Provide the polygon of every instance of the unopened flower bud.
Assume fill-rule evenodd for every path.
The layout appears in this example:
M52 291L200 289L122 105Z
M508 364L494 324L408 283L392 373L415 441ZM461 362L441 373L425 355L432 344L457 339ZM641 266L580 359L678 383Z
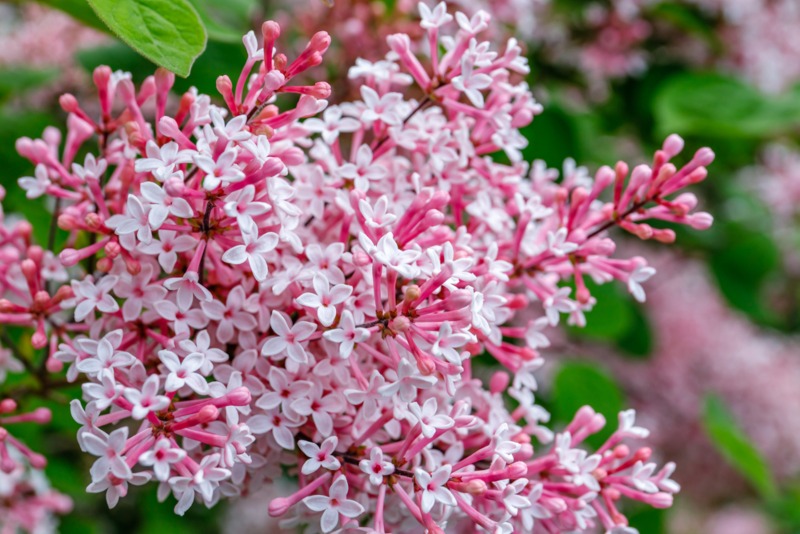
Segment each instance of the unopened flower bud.
M510 379L508 373L498 371L491 376L490 383L490 392L493 394L498 394L503 392L507 389Z
M15 411L17 408L17 403L12 399L5 399L0 402L0 413L9 413Z
M79 108L77 100L74 95L69 93L65 93L59 97L59 104L63 110L67 113L74 113Z
M63 213L58 216L57 223L59 228L68 232L73 231L78 229L78 223L75 217L67 213Z
M662 146L662 149L668 157L669 160L674 157L682 151L684 147L684 140L680 136L676 134L672 134L666 138Z
M45 366L48 372L53 373L57 373L63 370L64 364L63 362L57 359L52 357L47 358Z
M67 267L70 267L75 265L81 260L81 256L77 250L70 248L66 248L59 253L59 259L62 264Z
M113 267L113 260L107 257L103 257L98 260L96 266L98 271L106 273L110 272Z
M115 241L110 241L105 245L104 249L106 256L111 259L116 258L120 253L122 249L119 243Z
M488 488L486 484L483 480L477 479L473 479L466 483L463 488L465 492L471 495L475 496L479 496L484 495Z
M264 22L261 27L264 42L267 43L267 42L272 43L276 41L280 37L281 31L280 26L277 22L269 20Z
M103 226L103 221L100 215L96 213L88 213L85 217L84 221L88 228L93 229L99 229Z

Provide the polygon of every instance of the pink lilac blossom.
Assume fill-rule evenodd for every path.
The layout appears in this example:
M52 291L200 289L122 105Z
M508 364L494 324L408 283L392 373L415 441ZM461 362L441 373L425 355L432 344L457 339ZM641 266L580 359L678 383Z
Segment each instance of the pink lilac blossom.
M447 16L442 5L422 10L425 39L414 43L404 33L387 36L388 52L377 68L358 64L349 74L362 96L330 115L350 118L336 136L313 120L327 107L331 89L326 82L305 83L296 77L321 63L332 38L322 31L291 61L278 47L282 27L271 20L263 24L261 46L252 32L243 38L249 56L236 83L223 74L216 81L225 109L192 90L183 95L173 116L165 110L174 76L160 69L137 90L127 74L100 67L93 73L100 106L94 118L68 93L59 101L69 116L66 140L49 128L42 139L19 139L17 148L50 183L22 178L20 184L56 198L56 222L70 236L57 257L71 276L59 282L46 267L49 252L32 243L29 223L3 226L0 322L30 327L33 347L47 350L46 369L83 381L83 399L72 401L80 446L95 459L88 491L104 493L111 508L135 485L159 482L161 500L174 495L178 515L197 503L209 506L281 478L281 465L298 479L297 491L271 500L269 514L288 517L284 525L315 523L326 533L336 529L436 533L470 523L490 532L622 530L628 521L618 507L624 497L663 509L680 487L670 479L674 463L657 468L631 411L620 413L618 430L594 453L582 447L585 439L605 426L605 418L586 406L557 434L541 426L548 414L535 403L537 347L548 345L544 329L563 320L581 325L595 301L583 279L621 282L644 301L642 282L653 274L642 257L617 257L609 231L616 226L642 239L671 243L675 232L650 225L659 220L705 229L713 222L684 188L704 180L714 152L703 147L681 168L669 161L684 149L679 136L668 137L650 165L603 167L592 177L583 169L568 165L564 176L521 159L527 140L518 132L542 110L522 79L529 67L515 38L497 48L483 37L492 20L487 12ZM484 353L501 366L487 386L473 376L472 358ZM538 300L546 313L526 326L513 326L516 314ZM99 149L79 163L73 157L90 139L75 132L96 132ZM512 411L503 398L507 390L522 404ZM141 108L154 100L155 116L149 122ZM286 92L298 97L293 105L283 105ZM195 246L169 247L183 237Z

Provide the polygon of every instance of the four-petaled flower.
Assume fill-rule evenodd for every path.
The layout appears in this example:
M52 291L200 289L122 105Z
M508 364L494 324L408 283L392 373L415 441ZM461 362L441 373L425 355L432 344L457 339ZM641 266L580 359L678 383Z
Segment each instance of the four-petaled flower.
M355 518L361 515L365 510L363 506L356 501L348 499L348 493L349 489L346 477L340 475L331 486L328 496L320 495L312 495L303 499L303 503L311 510L317 512L323 512L321 519L321 527L323 532L326 533L333 531L339 523L339 515L349 518Z

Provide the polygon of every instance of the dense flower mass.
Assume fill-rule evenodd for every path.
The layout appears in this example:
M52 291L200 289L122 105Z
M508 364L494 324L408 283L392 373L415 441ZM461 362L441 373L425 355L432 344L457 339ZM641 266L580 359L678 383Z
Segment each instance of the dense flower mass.
M488 532L632 531L618 506L623 497L668 508L679 487L670 477L675 465L655 466L632 411L621 412L616 431L593 453L582 444L606 424L604 417L585 406L565 429L549 430L547 412L535 403L535 371L543 361L536 350L548 345L546 330L563 320L582 326L595 301L584 280L623 283L637 300L645 301L643 285L655 272L642 257L619 258L608 232L616 226L642 239L672 243L675 231L650 225L657 220L707 229L712 217L694 210L698 199L683 189L704 179L714 153L702 148L682 166L670 162L683 150L683 140L670 135L649 165L602 167L593 175L569 162L562 173L521 159L527 141L518 131L543 110L521 78L529 69L516 39L497 46L483 38L491 17L481 10L470 17L441 5L420 5L420 39L390 34L385 60L360 62L348 72L362 99L329 107L330 86L325 82L303 85L297 76L320 64L332 38L320 31L293 60L278 51L280 25L266 21L260 40L251 32L243 38L248 58L236 82L222 75L217 82L224 108L194 90L171 102L172 75L161 69L136 89L128 74L100 67L94 74L100 113L91 113L69 94L60 99L68 116L66 137L49 127L40 139L19 139L17 150L36 165L34 175L18 180L29 198L52 197L58 226L69 234L60 251L32 243L30 223L7 221L2 230L0 323L30 327L32 347L47 350L46 369L82 383L83 398L71 402L80 448L95 458L88 492L103 492L112 508L132 485L158 484L161 499L174 495L178 515L197 502L209 506L290 474L300 489L268 504L271 515L286 516L286 525L317 524L322 531L463 532L473 524ZM1 420L4 471L41 467L42 459L11 438ZM494 371L486 384L472 374L478 356Z

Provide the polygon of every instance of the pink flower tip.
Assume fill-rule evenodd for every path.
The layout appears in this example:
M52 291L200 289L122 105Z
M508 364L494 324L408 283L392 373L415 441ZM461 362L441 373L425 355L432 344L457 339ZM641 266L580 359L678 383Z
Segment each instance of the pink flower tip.
M229 393L228 393L227 397L231 405L236 406L242 406L246 405L250 403L252 398L250 390L247 387L243 386L233 390Z
M69 267L76 265L80 261L81 257L78 251L71 248L67 248L62 251L59 255L59 259L64 266Z
M473 299L473 294L467 290L456 290L450 294L446 302L446 307L448 311L458 310L470 305Z
M700 212L692 214L688 218L689 224L693 229L700 230L705 230L709 228L713 223L713 216L706 212Z
M33 347L38 350L43 348L47 345L48 339L46 334L42 331L36 331L31 337L31 343Z
M17 403L12 399L5 399L0 402L0 413L8 413L12 412L17 409Z
M47 371L52 373L56 373L60 372L63 368L64 364L59 360L51 357L46 360L46 367Z
M34 410L31 414L31 421L43 424L49 423L52 419L52 412L47 408L41 407Z
M509 374L498 370L491 378L490 383L490 390L492 394L497 394L503 392L507 389L510 379Z
M280 26L277 22L269 20L264 22L261 28L263 37L265 42L273 42L277 40L281 34L281 30Z
M36 469L41 469L45 468L47 464L47 460L43 455L36 453L31 453L28 455L28 459L31 466Z
M314 97L318 99L326 99L330 97L332 90L330 84L326 82L323 81L315 83L314 88L309 94Z
M329 34L325 31L321 31L314 34L309 44L309 48L320 53L324 53L329 47L331 43L331 38Z
M99 87L105 87L112 75L112 71L110 67L105 65L102 65L95 68L93 72L93 80L95 84Z
M292 505L292 503L289 499L283 498L276 498L271 501L269 505L268 510L269 515L273 517L277 517L285 514Z
M219 409L215 406L211 405L207 405L200 409L196 416L199 424L204 424L213 421L217 419L219 415Z
M715 153L709 147L705 147L698 150L695 154L693 160L700 166L704 167L710 165L714 161L715 157Z
M468 482L464 487L465 492L471 495L476 496L480 496L484 494L488 489L487 485L484 481L479 479L475 479Z
M682 151L684 147L684 140L680 136L676 134L672 134L666 138L661 148L670 159Z
M216 87L219 92L224 95L231 93L233 85L231 79L226 75L222 75L217 77L216 83Z
M68 113L73 113L79 108L77 100L74 95L69 93L65 93L59 97L59 103L63 110Z

